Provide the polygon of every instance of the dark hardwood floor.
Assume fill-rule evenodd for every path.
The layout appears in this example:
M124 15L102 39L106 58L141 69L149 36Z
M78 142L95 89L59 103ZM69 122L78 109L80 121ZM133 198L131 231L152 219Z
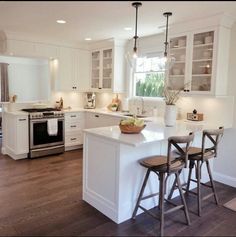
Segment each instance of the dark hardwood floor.
M146 214L142 214L136 217L136 220L129 220L119 225L116 224L98 211L82 200L82 150L67 152L61 155L34 159L28 159L15 161L7 156L0 155L0 234L2 236L151 236L159 234L159 222L155 220ZM166 216L165 229L165 234L169 236L236 236L236 213L223 207L222 205L236 196L236 189L216 182L220 202L221 206L216 206L211 198L203 202L203 215L200 219L195 213L197 209L196 204L196 199L190 195L187 200L190 210L191 226L186 226L183 211L178 211Z

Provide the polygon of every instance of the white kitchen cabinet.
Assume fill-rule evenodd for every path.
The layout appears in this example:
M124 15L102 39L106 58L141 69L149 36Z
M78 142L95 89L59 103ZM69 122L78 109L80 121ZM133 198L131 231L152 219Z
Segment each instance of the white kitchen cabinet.
M78 84L77 77L78 79L78 71L76 66L78 63L78 53L76 49L69 48L65 47L60 47L59 49L58 64L58 69L56 81L56 89L60 91L66 91L77 90Z
M115 93L121 93L125 91L124 71L125 59L125 53L124 46L118 45L114 42L109 47L105 47L101 48L93 49L91 53L91 89L97 91L101 90L102 91L109 91Z
M65 144L66 150L70 150L76 148L81 145L83 144L83 138L84 120L84 112L66 112L65 115Z
M35 43L27 41L19 40L8 39L6 42L6 46L7 45L5 54L10 55L16 56L31 57L35 56Z
M59 51L59 47L54 45L45 44L41 43L35 43L35 56L40 57L48 58L50 59L54 58L53 59L58 57Z
M86 91L89 87L89 76L90 74L89 70L90 64L89 55L89 51L85 50L78 49L65 47L60 47L59 49L57 78L56 81L56 90L61 91Z
M17 115L10 113L6 112L4 113L5 119L4 117L5 125L5 130L4 128L5 133L4 136L6 153L12 157L13 159L17 159L26 158L29 152L29 126L28 115Z
M170 37L170 56L175 58L175 62L168 72L168 84L171 88L176 89L184 88L184 93L188 94L213 95L215 96L227 94L228 66L227 62L229 55L230 33L230 29L222 26L215 27L210 27L203 29L190 31L184 34L176 35Z
M87 128L91 128L102 127L118 125L121 119L120 117L116 117L111 115L99 114L101 113L86 112L86 120L85 127Z

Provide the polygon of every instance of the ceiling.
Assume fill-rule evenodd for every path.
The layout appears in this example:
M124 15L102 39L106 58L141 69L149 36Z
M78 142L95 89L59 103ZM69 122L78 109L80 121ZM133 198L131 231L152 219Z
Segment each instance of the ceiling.
M92 38L92 42L109 38L130 39L134 36L135 9L131 5L132 1L44 1L13 1L9 2L5 1L0 1L0 30L11 32L39 39L61 40L71 42L83 42L86 37ZM143 5L139 8L138 29L138 35L141 36L153 35L163 31L166 19L162 14L166 11L170 11L174 14L170 19L170 24L182 22L209 16L224 12L232 15L236 15L236 2L230 1L142 1ZM59 24L55 22L59 19L66 20L67 24ZM125 31L123 27L133 27L132 31Z

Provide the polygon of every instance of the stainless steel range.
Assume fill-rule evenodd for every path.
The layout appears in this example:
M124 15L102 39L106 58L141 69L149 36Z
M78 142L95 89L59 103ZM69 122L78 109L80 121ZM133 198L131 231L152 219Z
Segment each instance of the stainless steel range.
M64 114L62 111L52 108L46 108L42 109L23 109L23 111L29 112L29 143L30 147L29 156L30 158L34 158L54 154L63 153L65 149L64 146ZM56 124L56 133L52 135L48 132L49 123L52 118Z

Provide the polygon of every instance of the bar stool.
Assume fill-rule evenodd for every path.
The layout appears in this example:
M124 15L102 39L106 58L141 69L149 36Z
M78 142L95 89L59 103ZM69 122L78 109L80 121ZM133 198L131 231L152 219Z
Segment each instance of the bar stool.
M195 134L191 133L187 136L177 136L169 137L168 142L167 156L154 156L145 158L139 161L140 165L148 169L147 170L141 189L136 205L133 212L132 218L135 219L138 209L139 208L153 217L160 220L160 232L162 237L164 234L164 215L171 212L181 209L184 209L185 216L187 221L187 224L190 225L190 220L186 203L183 193L182 188L180 181L179 175L179 171L186 167L187 163L188 155L188 151L190 144L193 140ZM164 198L166 186L166 180L171 174L175 174L176 179L182 201L182 205L177 205L170 201ZM143 194L151 171L153 172L158 176L159 180L159 193L152 194L144 197L143 198ZM140 205L140 201L159 195L159 205L160 215L155 215ZM164 211L164 200L171 204L176 206L166 211ZM172 146L179 150L180 155L173 157Z
M197 195L198 205L198 215L201 216L202 204L202 200L205 200L213 196L217 205L218 205L218 198L216 192L215 186L212 175L209 163L209 159L217 157L217 151L219 142L224 133L224 129L223 127L219 127L219 129L211 130L203 130L202 141L202 146L201 148L195 147L190 147L189 150L188 154L189 154L188 158L189 162L189 171L187 185L186 189L184 188L182 189L186 191L186 196L190 193ZM201 168L205 161L211 185L207 185L207 184L201 182ZM209 194L204 197L201 197L201 185L212 189L212 193ZM169 194L168 199L169 200L170 200L172 196L174 191L177 187L176 185L178 182L176 178ZM189 190L191 181L197 183L197 193L193 192L194 191ZM192 170L195 165L196 171L196 179L191 178L192 174ZM206 148L206 141L210 141L211 145L210 147ZM178 149L175 153L179 153Z

